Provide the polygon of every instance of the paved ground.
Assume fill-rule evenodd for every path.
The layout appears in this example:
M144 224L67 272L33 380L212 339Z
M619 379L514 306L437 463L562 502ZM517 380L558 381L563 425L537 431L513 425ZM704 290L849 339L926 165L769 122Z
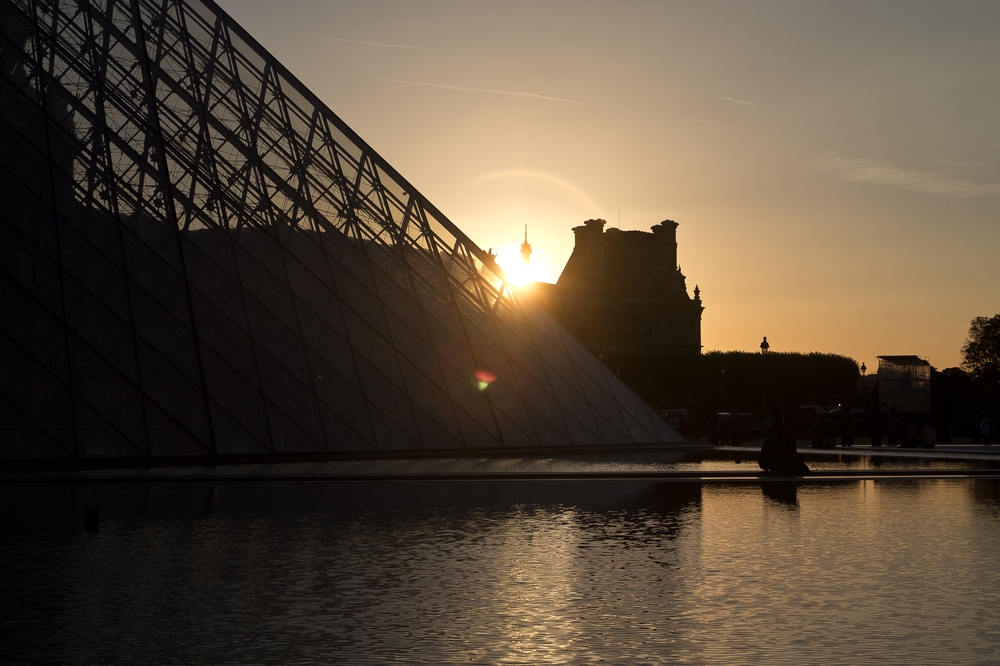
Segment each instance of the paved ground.
M167 467L143 469L106 469L0 474L0 487L112 485L197 484L289 484L435 482L615 481L696 482L776 481L781 479L760 472L753 463L737 469L722 463L729 458L741 458L748 463L756 459L760 445L713 447L720 454L702 461L685 462L690 454L714 449L703 443L690 443L688 447L671 446L636 452L555 457L467 458L331 461L272 464L245 464ZM893 478L1000 478L1000 446L987 447L968 444L939 445L930 450L861 446L823 450L809 448L807 440L799 440L799 450L811 463L820 460L841 461L867 457L896 461L895 465L861 465L862 469L815 469L811 475L796 482L817 482ZM714 458L722 464L713 467Z
M824 456L870 456L874 455L893 458L912 458L954 460L1000 460L1000 445L989 446L970 444L938 444L932 449L919 449L881 446L857 445L849 447L838 446L833 449L815 449L810 447L807 440L799 440L798 449L801 454ZM714 450L729 452L759 452L761 446L757 443L739 447L727 446L716 446Z

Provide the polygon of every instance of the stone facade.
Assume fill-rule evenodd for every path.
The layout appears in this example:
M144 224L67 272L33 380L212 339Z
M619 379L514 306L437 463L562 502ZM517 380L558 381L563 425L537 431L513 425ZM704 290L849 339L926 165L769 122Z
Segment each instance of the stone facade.
M650 232L604 229L606 221L593 218L574 228L575 248L556 284L538 283L536 287L537 298L582 343L595 354L664 355L683 353L698 354L701 349L701 315L704 310L697 285L692 298L688 295L685 278L677 264L676 222L668 220L652 227Z

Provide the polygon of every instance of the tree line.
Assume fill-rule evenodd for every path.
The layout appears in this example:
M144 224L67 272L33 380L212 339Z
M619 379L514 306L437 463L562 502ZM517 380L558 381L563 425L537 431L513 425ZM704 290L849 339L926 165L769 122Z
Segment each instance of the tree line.
M838 354L814 352L810 353L780 352L762 354L737 351L714 351L699 355L678 355L657 357L607 356L604 362L655 408L684 408L696 413L737 412L769 413L780 406L793 407L805 404L839 404L849 401L854 397L862 373L854 359Z
M804 405L845 405L870 411L878 407L877 383L871 380L863 382L861 369L857 361L847 356L830 353L711 351L704 354L651 357L647 355L605 354L604 362L649 403L657 409L687 409L689 413L705 415L720 412L747 412L766 414L781 406L792 408ZM977 317L971 322L968 336L961 349L962 367L931 369L931 403L933 413L944 419L957 419L1000 411L1000 313L991 317Z

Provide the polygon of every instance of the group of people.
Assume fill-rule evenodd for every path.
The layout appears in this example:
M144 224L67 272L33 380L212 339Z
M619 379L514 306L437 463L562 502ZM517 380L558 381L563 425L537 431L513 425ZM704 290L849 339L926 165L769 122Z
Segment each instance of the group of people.
M880 410L876 410L870 415L871 442L872 446L882 446L883 436L887 439L887 446L898 446L900 442L901 427L902 425L897 413L896 407L891 407L887 415Z
M898 415L896 407L891 407L887 413L877 410L867 415L871 436L871 446L880 448L885 440L885 445L890 447L903 446L919 446L931 449L938 441L938 431L933 420L929 415L918 419L909 418L905 420ZM814 426L813 448L833 448L835 444L833 424L825 419L819 419ZM853 413L845 406L838 416L839 430L841 445L846 447L853 446L855 438Z
M888 415L876 409L869 417L872 446L879 447L883 445L883 437L886 441L886 445L891 447L918 444L924 447L934 446L938 439L938 433L933 421L930 416L924 417L922 423L907 422L900 419L896 407L890 407Z
M839 437L841 446L854 446L856 430L855 415L847 404L837 410L813 417L800 414L796 420L791 411L781 407L768 417L721 413L707 417L685 418L672 413L668 420L674 428L697 442L706 437L713 446L739 446L746 442L756 442L763 439L758 460L761 469L778 476L799 476L810 473L804 460L797 450L797 431L812 429L812 446L816 448L834 448ZM931 448L937 443L951 441L951 427L945 427L945 422L935 423L929 415L919 420L908 414L905 418L898 414L895 406L886 411L873 410L865 415L871 436L871 445L875 447L916 446ZM993 415L987 413L974 419L974 442L990 445L997 441L997 430Z
M791 434L795 428L811 430L812 446L816 448L833 448L838 442L845 447L854 446L856 437L855 417L847 404L831 413L810 418L800 416L798 424L793 425L789 411L780 409L768 417L733 414L718 414L707 417L682 418L671 414L671 425L693 440L698 441L706 439L714 446L739 446L745 443L773 440L776 431L787 433L785 439L795 439ZM920 419L902 418L892 406L888 411L874 410L865 416L871 436L871 445L875 447L920 446L933 447L938 441L946 443L951 441L951 428L934 422L929 415ZM998 442L996 423L991 413L976 416L973 422L973 442L991 445Z
M739 414L723 415L713 415L708 419L707 428L708 440L714 445L724 445L739 446L745 442L759 442L766 434L770 427L770 420L761 418L755 415L750 417Z
M739 414L726 416L724 415L714 415L708 419L708 437L712 445L733 446L739 446L743 443L745 435L743 421Z

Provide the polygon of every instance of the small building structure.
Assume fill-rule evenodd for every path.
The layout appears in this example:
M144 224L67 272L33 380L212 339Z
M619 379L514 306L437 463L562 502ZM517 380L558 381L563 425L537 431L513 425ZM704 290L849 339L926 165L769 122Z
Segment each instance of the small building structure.
M691 298L687 292L686 279L677 263L676 221L667 220L653 226L650 232L605 228L606 220L592 218L574 229L575 247L556 284L536 283L534 291L538 300L586 347L599 356L609 353L628 356L699 354L701 349L701 317L704 310L697 285Z
M887 411L895 407L899 414L926 414L931 412L930 388L931 366L927 360L914 355L894 355L892 356L878 356L879 365L878 370L879 404L881 408Z

